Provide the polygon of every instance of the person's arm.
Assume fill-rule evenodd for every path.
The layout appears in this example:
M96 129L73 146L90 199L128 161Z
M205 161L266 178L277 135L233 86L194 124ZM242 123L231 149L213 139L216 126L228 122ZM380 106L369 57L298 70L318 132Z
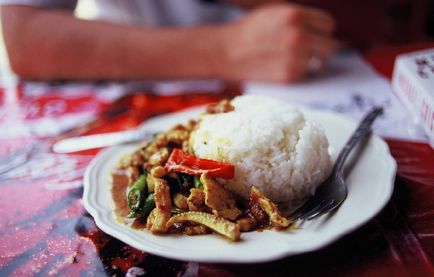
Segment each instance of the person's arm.
M289 1L287 0L225 0L224 2L238 6L246 9L250 9L255 8L262 5L267 4L271 4L284 3Z
M220 27L205 27L178 29L171 29L124 26L103 22L81 20L74 18L72 14L62 11L21 6L3 6L1 14L5 42L9 55L12 69L19 75L25 78L45 79L50 78L65 78L88 79L103 78L120 79L163 78L203 77L218 76L221 69L222 43Z
M298 80L305 75L310 57L315 56L325 60L333 49L334 44L330 36L333 29L333 20L326 14L320 11L297 6L273 5L254 10L239 21L219 26L210 26L187 28L160 28L123 26L104 22L86 21L74 18L72 14L54 10L48 10L22 6L2 6L1 15L5 41L13 70L21 77L35 79L69 78L78 79L146 79L175 78L220 78L228 80L259 80L285 82Z

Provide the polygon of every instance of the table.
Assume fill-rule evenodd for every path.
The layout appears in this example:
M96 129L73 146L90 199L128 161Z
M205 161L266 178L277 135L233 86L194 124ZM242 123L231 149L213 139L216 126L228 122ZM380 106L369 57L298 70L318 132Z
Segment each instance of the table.
M395 276L434 276L434 151L426 144L392 140L387 141L393 155L398 163L398 173L392 199L378 215L360 228L327 247L321 250L268 263L249 265L225 264L196 264L167 259L144 253L113 238L100 231L81 203L83 171L98 150L84 151L76 154L62 155L50 152L50 145L56 140L64 137L85 134L106 132L131 128L149 117L197 105L216 101L239 94L236 86L228 86L219 93L205 94L197 91L181 95L156 95L151 92L126 94L113 103L101 94L94 91L105 87L104 82L93 86L84 86L79 94L69 92L69 83L54 83L47 85L43 91L33 90L24 82L17 87L0 89L0 192L0 276L53 275L67 276L88 275L92 276L123 275L132 267L141 267L150 276L306 276L383 276L387 274ZM423 43L406 46L377 48L364 53L364 57L380 72L390 77L394 57L398 53L434 45ZM78 128L67 129L68 125L75 120L81 121L95 114L100 116Z

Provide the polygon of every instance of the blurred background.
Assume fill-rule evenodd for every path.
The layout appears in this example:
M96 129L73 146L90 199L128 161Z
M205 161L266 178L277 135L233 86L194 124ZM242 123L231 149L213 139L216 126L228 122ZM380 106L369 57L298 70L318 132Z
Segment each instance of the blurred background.
M290 2L306 5L310 5L325 9L331 13L336 19L338 28L336 34L344 43L361 49L383 44L404 44L434 37L434 0L376 0L358 1L336 0L320 1L322 0L297 0ZM123 21L123 16L118 9L114 6L107 5L107 2L100 0L80 0L75 11L76 16L85 19L101 19L115 21ZM2 38L0 38L0 76L4 76L8 70L7 57ZM219 1L205 0L211 5ZM99 9L102 5L105 9Z

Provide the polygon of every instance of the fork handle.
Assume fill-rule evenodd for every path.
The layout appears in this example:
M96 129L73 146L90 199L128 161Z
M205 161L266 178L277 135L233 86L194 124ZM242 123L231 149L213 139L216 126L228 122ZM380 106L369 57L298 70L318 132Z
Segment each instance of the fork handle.
M346 159L354 147L359 141L371 132L371 128L372 124L377 117L383 113L383 107L374 107L363 119L353 134L347 142L344 147L339 154L332 171L332 178L336 178L340 172L343 166Z

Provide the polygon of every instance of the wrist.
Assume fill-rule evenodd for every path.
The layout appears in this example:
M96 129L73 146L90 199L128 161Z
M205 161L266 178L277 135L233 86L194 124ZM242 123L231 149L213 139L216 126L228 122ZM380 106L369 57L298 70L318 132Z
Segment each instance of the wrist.
M219 29L216 37L217 43L215 44L217 49L218 57L216 56L218 60L216 64L216 70L215 75L219 78L227 80L233 80L237 81L238 80L236 57L235 59L237 49L236 42L236 33L237 23L229 23L218 27Z

